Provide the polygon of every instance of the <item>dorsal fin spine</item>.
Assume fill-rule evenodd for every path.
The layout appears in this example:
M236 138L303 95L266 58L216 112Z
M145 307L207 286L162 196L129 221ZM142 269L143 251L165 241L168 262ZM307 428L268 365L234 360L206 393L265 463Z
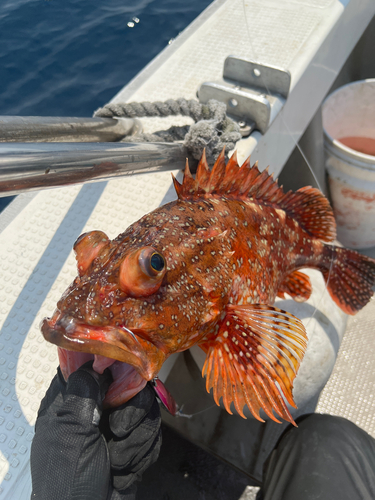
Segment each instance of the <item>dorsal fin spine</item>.
M205 191L208 189L206 189L209 184L211 173L208 166L206 158L205 150L204 150L201 158L198 165L196 175L197 185Z
M222 194L227 193L228 186L230 185L232 180L233 180L239 168L237 158L237 152L235 151L232 156L229 160L226 166L225 175L215 191L218 194Z
M181 198L182 194L182 186L179 182L172 173L172 178L174 186L174 187L176 191L178 198Z
M250 163L250 158L249 156L248 171L248 175L243 184L241 187L240 192L242 196L247 197L248 197L248 193L252 186L256 178L259 174L259 171L257 167L257 163L255 163L251 168Z
M225 147L223 147L222 151L217 159L213 168L211 172L208 188L208 192L214 192L221 183L225 175L226 170L225 157Z

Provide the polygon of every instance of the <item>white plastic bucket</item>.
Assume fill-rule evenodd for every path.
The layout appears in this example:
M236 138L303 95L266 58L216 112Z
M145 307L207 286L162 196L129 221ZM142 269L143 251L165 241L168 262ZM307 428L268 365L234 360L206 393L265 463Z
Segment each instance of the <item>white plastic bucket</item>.
M322 108L326 164L332 201L337 223L338 239L343 245L353 248L366 248L375 246L375 79L368 79L343 86L330 95L324 102ZM354 146L359 150L352 149ZM344 145L340 140L344 140Z

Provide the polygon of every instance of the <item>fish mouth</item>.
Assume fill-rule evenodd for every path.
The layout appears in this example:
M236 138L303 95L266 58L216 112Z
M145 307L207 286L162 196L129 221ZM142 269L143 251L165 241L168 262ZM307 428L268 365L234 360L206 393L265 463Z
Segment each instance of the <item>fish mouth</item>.
M117 327L107 326L103 327L88 325L57 311L52 318L46 318L42 321L41 330L44 337L47 341L58 346L58 352L61 371L66 381L71 373L88 361L93 360L93 369L101 374L108 367L113 375L113 382L107 392L103 403L104 407L116 407L130 399L144 388L148 380L152 379L157 374L166 358L165 353L145 338L145 332L138 330L131 330L124 326Z

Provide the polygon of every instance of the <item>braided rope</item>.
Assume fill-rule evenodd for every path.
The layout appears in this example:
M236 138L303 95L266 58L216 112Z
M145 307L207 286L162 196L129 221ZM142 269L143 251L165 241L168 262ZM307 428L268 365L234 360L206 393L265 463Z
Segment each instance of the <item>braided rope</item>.
M190 117L196 122L192 126L174 127L151 134L142 134L124 138L123 142L169 142L182 141L193 157L199 160L205 148L208 163L213 164L224 146L227 152L234 149L236 143L241 137L239 126L232 120L226 116L226 104L211 99L207 104L202 104L195 100L187 100L183 98L175 99L170 99L164 102L122 103L110 103L99 109L94 113L94 117L106 117L110 118L119 117L133 118L138 117L163 117L181 115Z
M129 118L142 117L164 117L174 115L190 116L196 122L202 119L204 114L208 113L203 111L203 107L207 108L207 105L203 105L194 100L187 100L183 98L178 99L170 99L164 102L159 101L153 102L146 102L138 103L134 102L130 103L110 103L99 109L94 113L94 117L125 117Z

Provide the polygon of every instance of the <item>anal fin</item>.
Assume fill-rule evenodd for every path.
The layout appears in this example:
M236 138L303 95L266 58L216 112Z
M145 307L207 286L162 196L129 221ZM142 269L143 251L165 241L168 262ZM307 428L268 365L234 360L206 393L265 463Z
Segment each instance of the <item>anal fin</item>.
M296 302L303 302L309 299L312 292L312 289L310 279L307 275L303 273L298 271L294 271L286 277L286 278L279 287L277 295L278 297L283 298L285 293L289 294Z
M259 304L230 306L215 338L199 345L207 354L202 373L206 378L206 386L208 393L212 387L215 401L218 406L221 397L227 411L231 413L230 407L232 402L238 413L244 418L243 408L246 404L254 417L263 422L259 414L261 408L272 419L279 423L273 412L288 421L295 424L281 394L280 389L289 403L295 407L292 392L293 382L306 349L307 339L305 330L300 320L292 315L275 307Z

